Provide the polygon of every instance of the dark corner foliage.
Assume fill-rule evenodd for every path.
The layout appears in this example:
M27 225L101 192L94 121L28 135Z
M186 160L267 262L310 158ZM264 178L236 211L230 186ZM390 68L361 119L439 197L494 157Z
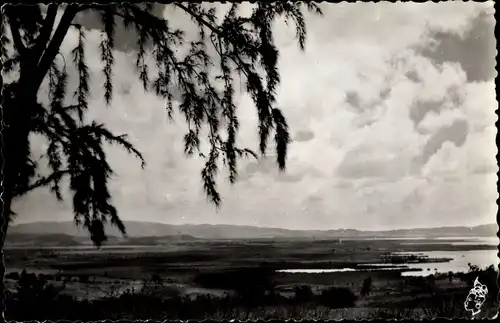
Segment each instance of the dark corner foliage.
M4 62L2 72L16 81L5 84L4 113L5 130L3 135L5 163L5 202L7 213L3 216L10 222L14 213L11 209L11 201L38 187L48 187L58 199L62 199L61 186L63 178L69 178L69 187L73 195L74 220L88 229L95 245L100 246L106 239L104 224L108 221L125 234L126 230L111 199L107 184L112 172L104 150L104 143L120 145L141 160L143 168L146 164L141 155L127 139L125 135L116 135L107 130L105 125L84 120L88 107L90 75L85 56L86 36L84 27L74 22L77 14L90 10L100 14L102 26L102 38L98 50L102 61L105 93L104 100L109 105L113 96L113 70L116 66L113 54L116 27L122 25L137 32L136 71L145 91L151 91L163 99L168 115L172 117L173 87L181 93L179 109L187 122L188 130L184 138L186 156L197 154L207 161L201 172L204 190L212 202L219 208L221 202L216 183L220 158L229 169L229 182L234 183L237 179L237 159L247 156L257 157L256 152L236 146L236 138L239 126L234 99L234 70L242 78L257 110L259 122L260 154L265 154L269 137L273 130L279 168L284 171L288 144L290 140L286 118L276 106L276 89L281 79L277 67L279 53L273 41L272 22L279 16L295 23L299 46L302 50L307 36L302 7L321 15L321 11L315 3L295 2L258 2L249 17L243 17L238 14L239 4L234 3L219 23L215 10L199 3L171 3L176 9L189 15L198 29L198 39L190 42L185 40L183 31L171 28L169 22L152 14L153 4L50 4L44 9L39 5L4 6L0 28L0 55ZM37 162L30 152L29 136L33 133L45 136L49 143L46 154L52 173L46 176L37 175ZM78 41L70 56L65 58L59 50L65 35L71 28L78 32ZM74 64L77 70L78 85L76 89L67 89L68 64ZM48 82L50 104L46 106L37 101L37 93L44 80ZM208 131L209 151L204 153L200 148L200 132L205 126ZM148 54L152 57L158 73L152 75L146 61ZM189 50L182 58L175 53L178 46L188 46ZM209 56L207 45L218 54L216 60ZM59 23L55 25L57 10L64 10ZM146 50L148 43L153 47L151 52Z

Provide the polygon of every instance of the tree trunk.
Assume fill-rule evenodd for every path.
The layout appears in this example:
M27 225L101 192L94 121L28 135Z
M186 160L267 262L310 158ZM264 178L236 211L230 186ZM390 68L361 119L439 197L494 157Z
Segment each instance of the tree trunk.
M37 98L38 89L46 73L56 54L73 18L76 13L75 9L67 9L61 20L62 25L57 28L55 40L42 60L45 67L37 70L36 61L29 61L29 56L21 59L20 68L20 76L17 84L11 83L8 89L4 89L3 79L0 74L0 102L2 106L2 125L1 134L2 148L1 171L2 193L1 197L3 204L0 221L0 323L5 322L6 294L4 278L5 274L4 247L8 227L11 221L12 202L16 195L16 190L20 184L29 180L25 167L29 153L29 147L30 121Z
M11 162L10 157L6 153L7 147L13 144L13 141L9 145L5 140L10 137L4 135L8 131L4 131L2 138L4 142L4 147L2 147L3 153L2 171L3 175L2 199L3 204L2 207L0 221L0 323L5 323L6 297L6 291L4 279L5 274L5 270L4 247L8 229L10 219L12 200L12 175L7 173L14 171L10 168Z
M16 187L22 174L22 168L26 161L27 151L29 154L29 105L30 101L25 98L18 100L12 100L12 93L8 94L4 92L2 106L4 119L1 136L3 145L1 166L2 170L2 194L1 196L3 204L0 220L0 323L5 322L6 296L6 292L4 279L5 273L4 248L7 232L11 219L12 202L14 197ZM23 94L21 91L17 93L21 98Z

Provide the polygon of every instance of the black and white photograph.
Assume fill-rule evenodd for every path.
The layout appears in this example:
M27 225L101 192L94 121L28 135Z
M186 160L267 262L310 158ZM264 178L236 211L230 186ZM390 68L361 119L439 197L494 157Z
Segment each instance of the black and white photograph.
M499 307L499 229L497 177L496 51L494 1L352 2L259 1L255 2L82 2L4 3L0 17L1 128L0 323L11 321L184 320L275 320L456 319L496 319Z

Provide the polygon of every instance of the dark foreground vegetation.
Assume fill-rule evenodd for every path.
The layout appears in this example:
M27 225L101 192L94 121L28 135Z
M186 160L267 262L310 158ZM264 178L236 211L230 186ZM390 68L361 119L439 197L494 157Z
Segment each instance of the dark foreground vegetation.
M80 299L64 293L66 282L73 279L81 283L91 283L93 278L83 275L72 278L53 277L48 275L23 272L9 274L7 278L16 281L15 290L9 292L6 315L8 320L57 320L61 319L86 321L108 319L286 319L389 318L402 318L471 317L464 309L464 301L476 277L488 287L489 293L483 308L488 312L482 314L488 317L492 317L497 306L496 297L498 290L496 282L497 272L493 266L483 269L471 265L468 272L450 275L446 274L424 277L401 277L401 283L397 287L397 297L389 297L390 288L386 287L387 292L374 303L368 304L367 300L374 292L371 277L361 282L361 290L338 286L330 286L315 291L308 285L295 286L290 294L286 295L278 290L269 270L260 268L235 270L213 273L200 273L195 278L196 285L207 288L224 288L231 291L220 296L200 295L193 297L181 295L177 290L165 288L165 283L159 274L153 274L138 291L132 288L118 294L110 293L102 298L93 300ZM452 279L456 279L461 287L452 290L440 286L438 282ZM53 280L61 282L60 287L48 282Z

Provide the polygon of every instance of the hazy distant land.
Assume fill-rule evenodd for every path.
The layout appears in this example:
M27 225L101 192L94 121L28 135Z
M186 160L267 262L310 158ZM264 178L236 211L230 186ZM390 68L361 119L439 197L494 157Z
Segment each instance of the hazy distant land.
M294 230L248 226L226 225L211 225L207 224L195 225L190 224L176 225L158 223L129 221L125 223L128 238L124 239L117 229L108 225L106 232L108 233L108 244L117 243L144 244L154 244L159 240L189 240L202 239L206 240L221 239L346 239L350 238L357 239L392 238L426 238L430 239L452 237L495 237L498 230L497 225L493 224L470 227L461 226L429 228L402 229L382 231L365 231L353 229L313 230ZM32 242L43 245L76 245L89 242L88 232L75 226L74 222L36 222L13 225L9 230L9 234L7 238L8 244Z

